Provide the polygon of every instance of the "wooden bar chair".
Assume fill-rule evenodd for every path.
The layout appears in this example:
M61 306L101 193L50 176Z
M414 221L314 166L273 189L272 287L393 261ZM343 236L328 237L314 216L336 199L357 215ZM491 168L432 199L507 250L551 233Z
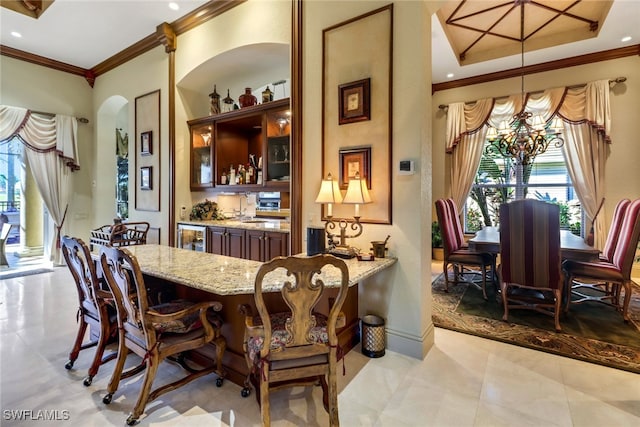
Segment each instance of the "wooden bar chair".
M435 202L438 221L442 234L444 250L443 272L445 277L445 292L448 292L449 282L448 271L449 265L453 266L455 284L456 282L465 281L479 287L482 290L484 299L488 299L486 291L487 268L490 272L490 277L494 277L494 272L495 258L493 254L474 251L462 246L463 236L460 235L461 227L458 227L454 218L455 213L452 209L451 204L445 199L440 199ZM481 281L481 285L471 280L463 280L463 273L465 265L470 265L480 267Z
M345 262L331 255L317 255L309 258L289 257L278 257L262 265L256 274L254 295L258 316L254 316L252 308L243 304L239 308L244 315L246 324L244 346L246 361L251 372L242 391L242 396L246 398L250 394L249 384L254 384L260 406L263 426L270 426L270 410L269 397L270 391L278 388L321 383L323 390L323 402L332 426L339 426L336 369L337 361L340 356L336 329L344 326L345 320L340 311L348 292L349 273ZM321 272L335 276L340 285L337 296L330 308L328 316L318 313L316 308L327 289L320 275ZM265 294L271 297L270 289L274 280L281 286L280 294L289 311L278 310L265 303Z
M74 344L65 367L68 371L72 368L81 350L96 347L93 361L83 382L85 386L91 385L93 377L97 374L100 366L116 357L115 352L103 357L105 349L108 343L115 339L117 331L116 309L112 303L113 298L111 293L102 289L96 273L96 269L89 250L83 240L65 235L61 239L62 252L68 267L74 279L77 291L79 304L76 316L79 326ZM83 345L88 326L90 330L90 341Z
M640 198L630 203L624 215L613 255L610 261L602 260L595 262L584 262L569 260L564 261L562 267L565 273L567 284L571 284L575 281L592 281L608 283L615 287L612 291L617 297L612 299L611 305L621 312L625 323L630 321L628 310L631 299L631 275L636 249L640 235ZM571 288L568 288L565 297L565 311L569 311L572 300ZM624 288L624 300L621 305L619 300L620 288Z
M556 331L561 331L560 320L563 284L561 268L559 205L531 199L525 199L500 205L500 263L498 271L504 311L503 320L508 321L509 309L525 309L534 310L554 317Z
M102 403L109 404L122 379L130 377L146 369L145 375L136 404L126 421L128 425L133 425L143 413L147 403L168 392L210 373L217 373L216 386L221 387L225 375L222 365L222 359L227 344L221 333L222 322L219 316L212 312L222 310L222 304L214 301L197 303L180 300L149 307L143 276L136 258L126 249L102 245L100 253L101 266L116 303L119 337L118 359ZM184 377L152 390L152 384L163 359L175 360L189 371ZM216 361L211 366L200 369L189 368L182 356L184 352L204 347L210 343L216 346ZM129 349L143 359L140 364L123 372L124 365Z

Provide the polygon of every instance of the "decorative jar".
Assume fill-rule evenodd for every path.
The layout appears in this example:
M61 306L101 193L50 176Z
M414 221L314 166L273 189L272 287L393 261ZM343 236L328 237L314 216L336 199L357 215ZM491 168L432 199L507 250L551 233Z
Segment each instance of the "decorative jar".
M251 92L251 88L245 88L245 93L241 95L240 95L239 99L240 107L242 108L256 105L257 103L257 99Z

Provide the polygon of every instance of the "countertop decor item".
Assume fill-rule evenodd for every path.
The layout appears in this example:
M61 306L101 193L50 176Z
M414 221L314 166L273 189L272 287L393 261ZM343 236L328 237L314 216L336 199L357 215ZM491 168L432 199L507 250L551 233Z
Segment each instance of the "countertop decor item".
M218 210L217 203L206 199L202 202L194 204L189 217L191 221L195 219L202 220L220 220L225 219L223 214Z
M240 95L239 99L240 107L243 108L256 105L257 103L257 99L252 93L251 88L246 87L244 94Z

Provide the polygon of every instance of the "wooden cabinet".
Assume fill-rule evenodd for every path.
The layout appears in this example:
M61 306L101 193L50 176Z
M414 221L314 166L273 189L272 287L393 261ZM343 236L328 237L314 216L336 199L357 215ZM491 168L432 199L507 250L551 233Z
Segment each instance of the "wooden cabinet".
M190 175L191 189L195 191L210 189L217 191L289 191L290 173L290 112L289 99L284 99L189 121L191 158ZM253 175L244 174L244 182L237 185L230 184L230 168L237 172L239 164L247 168L252 162L255 169Z
M209 226L207 229L207 237L208 243L207 252L215 254L241 258L245 258L245 230L243 229L222 227L215 227Z
M246 239L245 254L247 259L263 262L278 256L288 256L288 233L257 230L246 230Z

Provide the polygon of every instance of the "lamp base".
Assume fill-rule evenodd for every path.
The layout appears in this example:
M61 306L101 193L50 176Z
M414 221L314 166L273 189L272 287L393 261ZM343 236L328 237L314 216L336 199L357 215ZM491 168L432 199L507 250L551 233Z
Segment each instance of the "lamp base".
M353 258L357 256L357 251L353 248L346 246L338 246L340 247L335 247L328 250L327 253L328 253L335 256L340 258L349 259Z

